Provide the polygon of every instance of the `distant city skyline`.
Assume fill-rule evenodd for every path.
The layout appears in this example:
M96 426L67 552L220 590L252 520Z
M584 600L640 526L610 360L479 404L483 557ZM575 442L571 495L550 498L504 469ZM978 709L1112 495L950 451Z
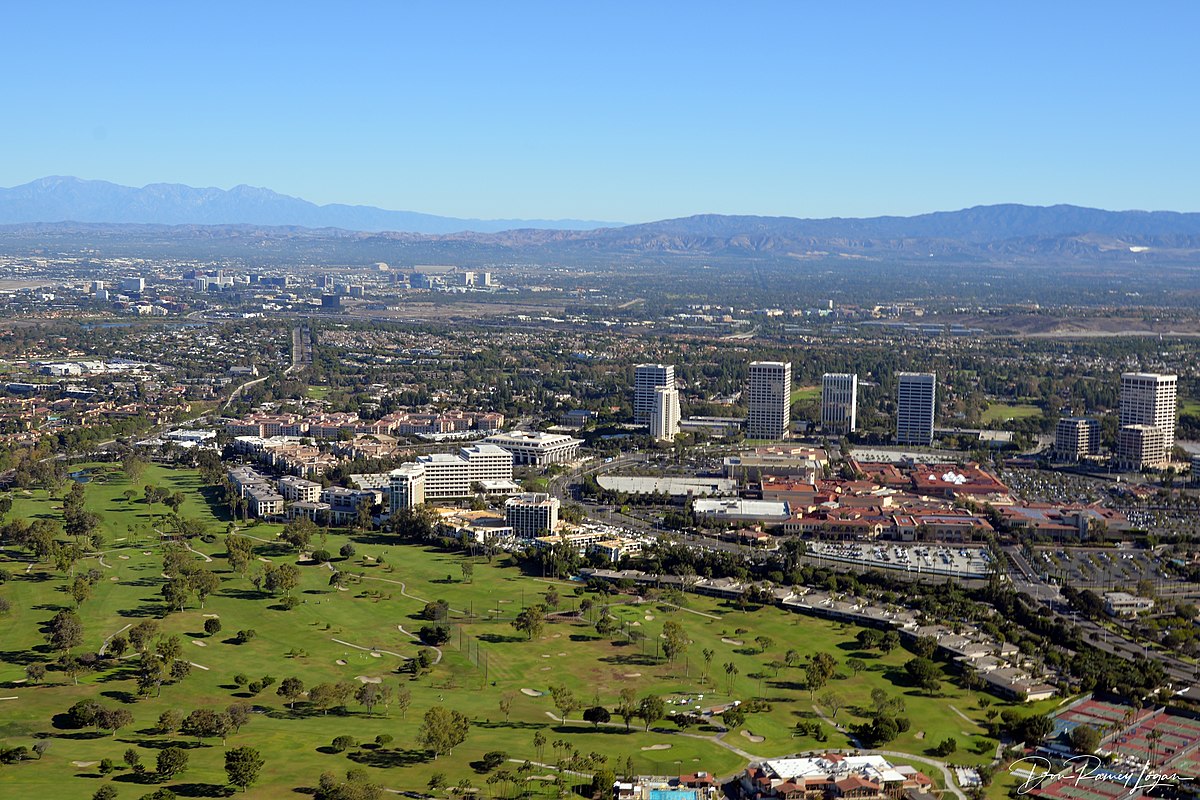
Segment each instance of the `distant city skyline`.
M0 186L14 186L49 175L68 175L135 186L161 182L225 188L247 183L322 204L345 203L466 218L570 218L638 222L708 213L806 217L908 215L998 203L1067 204L1114 209L1199 211L1200 159L1192 140L1200 122L1189 85L1198 65L1190 35L1200 20L1195 4L1163 3L1133 11L1127 4L884 5L760 3L736 10L717 3L600 6L362 3L336 13L279 3L240 5L217 2L199 9L169 4L77 5L67 11L19 4L8 11L10 40L0 58L12 79L7 85Z

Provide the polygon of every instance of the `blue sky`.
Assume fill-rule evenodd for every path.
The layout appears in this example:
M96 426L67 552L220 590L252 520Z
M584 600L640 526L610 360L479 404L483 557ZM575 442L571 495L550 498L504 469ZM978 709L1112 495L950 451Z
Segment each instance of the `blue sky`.
M13 3L5 10L1 52L0 185L11 186L56 173L133 185L168 181L226 188L245 182L322 203L346 202L464 217L581 218L632 222L710 212L824 217L919 213L1000 202L1200 211L1199 3L963 2L948 3L624 3L614 2L344 3Z

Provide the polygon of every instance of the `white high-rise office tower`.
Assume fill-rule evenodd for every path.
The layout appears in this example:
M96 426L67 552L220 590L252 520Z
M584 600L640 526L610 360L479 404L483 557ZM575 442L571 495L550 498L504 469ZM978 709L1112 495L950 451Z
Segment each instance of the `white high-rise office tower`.
M655 388L654 404L649 423L651 437L660 441L671 441L679 431L680 411L679 394L676 388L663 386Z
M857 385L857 374L825 373L822 379L821 419L823 428L828 431L847 433L856 431Z
M634 424L648 425L654 408L655 398L655 390L659 387L675 388L674 366L661 364L640 364L635 367L634 380Z
M790 425L791 381L791 362L751 362L748 389L748 410L746 424L746 437L752 439L782 439L788 436Z
M1151 373L1125 373L1121 375L1119 415L1121 429L1118 439L1118 460L1122 465L1133 468L1162 468L1169 464L1174 446L1177 411L1177 376ZM1145 429L1147 428L1157 428L1161 436Z
M936 376L931 373L917 373L899 372L896 421L896 438L898 443L928 445L932 444L936 399Z

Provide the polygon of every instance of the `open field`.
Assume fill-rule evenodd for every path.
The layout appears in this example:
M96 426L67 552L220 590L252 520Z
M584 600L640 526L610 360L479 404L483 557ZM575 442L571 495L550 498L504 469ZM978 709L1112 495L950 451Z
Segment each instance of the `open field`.
M1016 404L990 403L985 411L981 414L981 419L984 424L1003 422L1014 419L1022 419L1040 415L1042 411L1039 407L1026 404Z
M790 402L794 404L799 401L806 400L821 400L822 387L819 385L794 388L791 394Z
M38 737L50 742L43 759L0 768L0 794L17 785L27 797L86 798L106 779L119 784L123 796L139 796L155 787L138 785L127 768L103 779L94 768L72 765L120 756L131 746L151 765L157 749L177 740L189 748L191 768L166 784L192 796L220 796L224 789L223 746L151 730L160 713L249 702L259 711L227 746L255 745L267 764L248 797L279 797L299 786L314 787L320 772L362 765L375 782L396 790L422 790L433 770L445 771L450 786L466 777L482 788L487 779L469 766L489 750L502 750L515 760L557 760L549 743L540 759L532 740L538 728L584 753L599 753L620 772L629 756L637 772L662 774L699 769L726 776L745 765L743 752L762 757L853 744L847 734L822 723L828 742L793 736L795 723L832 715L814 702L805 683L804 656L827 651L840 663L837 674L816 696L832 690L845 702L835 719L840 724L863 721L875 687L903 698L912 727L887 747L922 755L946 737L958 738L957 763L989 761L995 742L983 736L981 699L947 680L934 698L909 685L903 669L908 651L858 652L855 626L796 615L771 607L745 611L710 598L689 596L687 609L622 595L606 599L570 582L550 582L524 575L505 558L475 559L472 580L463 580L463 555L339 530L312 544L334 552L351 541L357 553L332 565L352 576L343 592L330 585L331 566L299 561L294 550L273 540L280 526L250 524L241 533L260 539L252 565L299 563L298 605L292 611L229 568L221 536L207 544L195 538L196 559L224 581L201 609L193 597L182 612L167 613L161 594L163 564L146 503L124 500L125 478L112 468L87 485L87 505L102 516L105 551L78 562L77 573L97 568L101 575L79 611L85 637L76 654L95 652L110 635L145 619L157 619L162 633L179 636L192 673L153 696L136 696L136 658L102 662L102 669L81 675L78 686L54 667L40 686L24 682L26 665L55 661L40 629L56 612L73 606L63 574L11 546L0 552L0 566L13 576L0 589L11 605L0 644L0 696L17 698L4 702L0 733L4 746L31 746ZM567 686L582 704L615 706L621 688L677 699L709 707L758 697L770 702L770 711L750 714L743 728L764 740L752 742L735 729L720 743L716 727L691 727L684 735L668 720L627 733L615 714L612 726L595 728L574 711L567 725L556 723L548 689L557 683ZM371 715L352 701L347 711L323 713L301 700L293 711L275 692L279 680L296 675L306 684L377 678L394 690L411 689L411 709ZM451 636L432 672L417 679L398 671L421 647L410 634L426 623L419 616L427 600L446 599L451 609ZM466 743L433 763L415 743L424 711L436 704L459 710L473 721ZM184 492L183 515L201 520L215 534L229 524L191 471L150 468L143 480ZM114 735L66 728L57 716L83 697L131 710L135 722ZM537 601L553 586L562 598L540 637L530 641L509 624L519 609ZM678 621L691 641L686 655L669 664L656 655L664 622ZM60 503L40 491L17 495L13 515L58 519ZM325 752L331 740L342 733L367 743L380 733L395 737L387 748L354 748L341 755ZM233 681L235 675L275 677L275 686L253 698ZM610 638L599 637L592 625L605 602L621 630ZM206 637L202 626L213 614L222 621L221 633ZM844 663L855 656L868 665L857 677ZM233 634L242 629L256 630L255 638L238 645ZM576 612L584 596L597 604L586 616ZM796 667L781 665L792 648L802 658ZM508 721L498 706L502 696L512 699ZM769 636L765 653L753 639ZM703 650L715 654L706 668Z

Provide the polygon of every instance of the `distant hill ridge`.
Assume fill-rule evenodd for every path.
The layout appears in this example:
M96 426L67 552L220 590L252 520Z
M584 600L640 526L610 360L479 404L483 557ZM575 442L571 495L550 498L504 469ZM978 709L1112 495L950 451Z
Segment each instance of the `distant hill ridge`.
M794 256L811 250L870 254L905 253L978 256L1110 253L1144 247L1188 252L1200 247L1200 214L1163 211L1109 211L1068 205L1040 206L1001 204L905 217L802 219L798 218L706 214L633 225L574 220L469 220L363 206L317 204L264 189L240 185L228 190L153 183L141 189L69 177L50 177L0 191L0 226L71 222L76 223L286 227L356 231L394 239L592 253L769 254Z

